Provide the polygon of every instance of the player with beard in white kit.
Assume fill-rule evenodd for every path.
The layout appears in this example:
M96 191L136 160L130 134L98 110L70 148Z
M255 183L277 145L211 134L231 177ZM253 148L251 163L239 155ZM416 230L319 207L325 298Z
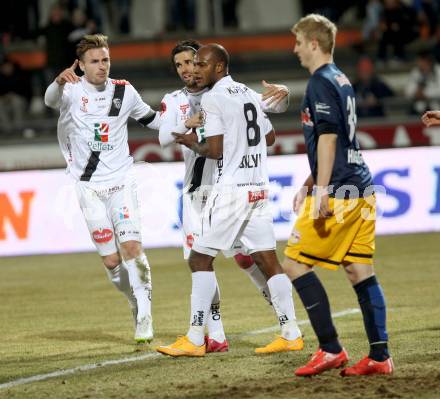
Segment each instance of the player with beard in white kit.
M196 56L194 75L198 86L212 89L203 95L201 103L206 143L198 143L192 135L174 133L177 142L188 146L194 151L207 158L216 160L214 184L202 212L201 232L195 238L188 262L192 271L191 317L189 332L171 345L157 347L158 352L173 356L204 356L206 352L204 329L208 321L210 308L218 290L218 286L213 268L213 262L218 252L230 250L238 244L253 260L266 277L269 294L281 326L281 337L275 341L286 341L282 346L291 350L301 350L304 344L295 317L291 286L276 257L272 217L268 207L267 189L268 181L266 166L267 149L266 142L272 143L275 138L272 126L262 110L259 96L244 85L233 81L228 74L229 57L225 49L218 45L208 45L200 48ZM260 353L268 353L265 346Z
M132 158L129 154L127 124L130 117L136 120L143 125L155 129L159 129L159 114L143 101L137 91L125 80L109 79L110 61L109 49L106 35L86 35L77 46L77 59L70 68L65 69L46 90L45 101L47 106L60 110L58 125L58 137L61 149L67 163L67 172L74 179L78 199L92 239L101 257L110 280L127 298L131 307L135 323L135 340L140 343L149 342L153 339L153 328L151 312L151 293L152 289L150 267L141 245L141 232L140 211L137 197ZM78 65L84 75L80 77L76 75L75 70Z

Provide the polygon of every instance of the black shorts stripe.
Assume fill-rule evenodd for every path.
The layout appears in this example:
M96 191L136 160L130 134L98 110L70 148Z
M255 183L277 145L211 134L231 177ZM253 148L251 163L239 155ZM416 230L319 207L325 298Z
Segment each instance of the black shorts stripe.
M93 174L96 170L99 162L100 161L99 156L100 158L100 151L92 151L89 158L88 162L85 168L83 173L80 178L80 181L90 181L91 178Z
M338 265L341 263L339 262L333 261L331 260L318 257L302 252L300 252L300 255L310 259L313 260L314 260L327 263L334 265Z
M123 84L116 84L111 104L111 107L108 116L118 116L121 108L122 108L122 103L124 98L125 88L126 86Z
M362 258L373 258L373 255L371 254L361 254L348 252L346 255L346 256L350 256Z
M193 170L193 175L190 183L190 187L188 191L190 193L194 192L196 189L200 187L203 175L203 172L206 159L205 157L198 157L195 161L194 167Z

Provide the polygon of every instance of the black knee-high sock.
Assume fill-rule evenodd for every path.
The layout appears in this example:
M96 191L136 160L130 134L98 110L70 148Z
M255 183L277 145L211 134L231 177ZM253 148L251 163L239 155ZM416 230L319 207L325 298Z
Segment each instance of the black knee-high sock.
M382 289L375 276L372 276L353 286L358 297L358 301L362 312L364 323L370 346L370 350L369 357L374 360L379 361L383 361L389 358L388 345L387 347L388 337L386 327L386 307L384 295Z
M310 272L292 281L293 284L301 299L308 314L312 326L318 339L320 347L324 351L332 353L340 353L342 349L337 337L337 333L332 321L329 301L325 290L317 276L314 272Z

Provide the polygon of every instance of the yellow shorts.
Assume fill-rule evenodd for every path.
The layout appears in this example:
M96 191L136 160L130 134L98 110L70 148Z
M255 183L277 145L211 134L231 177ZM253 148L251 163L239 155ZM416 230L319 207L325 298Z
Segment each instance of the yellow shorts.
M307 196L294 227L284 252L287 257L310 266L316 265L326 268L336 270L341 262L371 264L375 248L375 222L376 214L375 195L364 198L352 199L341 199L329 198L330 208L334 210L334 215L326 219L313 217L317 212L315 205L315 197Z

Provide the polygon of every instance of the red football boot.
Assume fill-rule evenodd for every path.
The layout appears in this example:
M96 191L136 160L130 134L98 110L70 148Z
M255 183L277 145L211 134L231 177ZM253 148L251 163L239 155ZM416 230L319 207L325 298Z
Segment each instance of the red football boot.
M344 366L348 361L348 355L344 348L340 353L334 354L319 349L312 357L310 361L306 365L295 370L295 375L300 376L311 376L319 374L327 370L340 368Z
M229 345L226 339L222 342L219 342L206 336L205 335L206 353L221 352L227 352L229 348Z
M346 368L341 371L340 375L343 376L367 375L376 374L392 374L394 370L394 365L391 357L382 362L376 361L372 359L367 356L354 365Z

